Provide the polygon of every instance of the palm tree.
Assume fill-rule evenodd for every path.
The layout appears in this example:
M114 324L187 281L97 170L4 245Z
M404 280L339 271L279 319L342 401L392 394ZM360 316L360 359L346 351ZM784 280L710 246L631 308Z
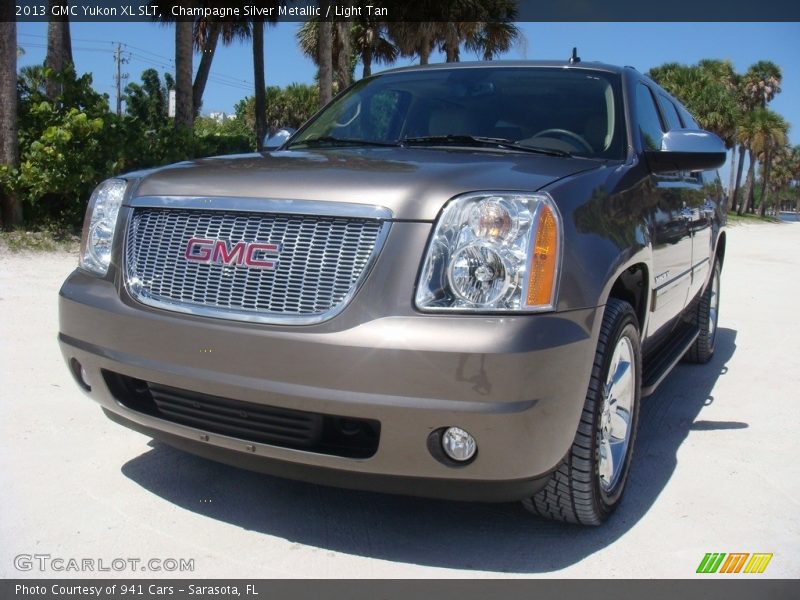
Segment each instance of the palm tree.
M340 83L340 87L343 82L349 82L349 63L349 58L343 61L339 55L343 45L341 38L349 37L349 33L345 34L346 28L335 26L332 22L324 20L308 20L297 30L296 37L303 52L314 61L318 69L319 102L321 107L328 103L333 95L333 83L335 77ZM343 75L340 71L345 66L348 75ZM325 12L327 6L323 2L321 11Z
M278 129L285 127L299 128L310 117L318 110L318 88L316 84L310 85L293 83L283 89L276 86L267 86L266 91L266 103L267 111L266 118L268 130L272 133ZM254 130L255 124L254 97L250 96L239 102L236 107L237 118L243 122L246 128Z
M222 19L212 16L207 18L201 17L194 19L192 25L194 50L200 53L200 61L192 85L192 103L195 117L199 115L202 105L202 99L208 79L218 43L221 39L224 45L229 45L236 39L248 39L250 35L250 24L244 19ZM163 23L173 23L177 20L171 11L172 7L180 5L179 1L167 3L151 3L150 7L155 11L158 20ZM214 0L196 0L195 6L214 7L220 4Z
M782 75L780 68L770 61L759 61L751 66L744 75L738 78L737 94L739 113L739 119L742 120L757 107L765 108L775 95L781 91ZM745 145L740 142L739 149L739 158L736 173L736 177L730 201L731 207L736 201L736 197L740 188L746 150Z
M796 188L800 187L800 145L795 145L791 151L791 163L790 168L792 175L792 179L791 183ZM795 209L797 215L800 215L800 192L796 196L796 204Z
M776 195L775 206L775 214L778 215L781 209L781 201L780 192L792 183L795 177L796 166L793 162L793 148L786 144L785 146L776 148L774 152L769 180L769 191ZM762 191L762 198L766 198L765 193Z
M749 100L751 106L760 106L764 109L770 101L781 91L782 76L781 69L776 65L770 61L759 61L750 67L747 72L743 75L741 82L743 91Z
M194 48L201 52L201 57L192 87L193 107L195 116L199 115L202 104L202 99L219 39L225 25L230 24L230 20L225 22L215 19L208 20L201 18L194 23ZM228 44L234 38L231 34Z
M336 72L338 76L339 90L342 90L349 86L352 81L352 72L353 66L352 62L351 23L344 21L339 21L333 26L336 33L335 37L337 44L337 60L335 66Z
M195 22L185 17L176 19L171 12L174 7L193 8L200 3L206 4L206 0L173 0L169 2L150 2L149 6L157 15L153 18L164 25L175 22L175 113L174 124L176 128L192 129L195 115L194 96L194 88L192 79L193 67L193 48L197 35L195 31Z
M731 210L734 198L733 192L736 184L736 174L735 167L737 160L738 141L736 137L736 131L737 121L741 118L739 97L740 81L740 76L736 73L730 60L705 59L698 62L698 67L707 73L727 91L728 101L733 113L733 118L729 125L729 129L723 137L727 147L731 148L730 175L728 189L728 209Z
M331 49L332 81L335 89L340 90L348 86L351 82L353 66L352 62L353 32L354 26L347 22L336 22L331 29ZM305 22L297 31L296 38L303 53L314 61L319 69L319 31L320 21L310 20Z
M351 30L352 43L355 53L360 59L363 66L362 77L369 77L372 73L372 63L392 64L398 57L398 49L386 36L386 24L365 18L354 23Z
M404 9L410 11L408 23L402 17L402 7L396 7L392 14L399 21L388 24L388 34L402 56L418 56L421 64L427 64L433 47L438 47L445 55L446 62L459 62L461 44L482 55L485 60L489 60L510 49L520 37L520 32L513 22L517 14L515 0L441 0L426 6L425 15L434 20L430 22L414 22L420 15L418 6L409 2Z
M332 98L333 70L333 29L331 21L322 21L318 24L317 31L317 56L319 87L320 106L326 105Z
M398 21L387 24L387 31L389 38L398 51L400 56L407 57L419 56L419 65L427 65L436 40L438 23L430 22L414 22Z
M11 2L0 2L0 167L16 168L19 160L17 113L17 87L16 18L14 6ZM0 214L4 228L9 229L22 225L22 206L19 198L12 190L4 189L0 184Z
M743 199L737 211L739 215L745 214L749 208L751 194L753 190L756 158L761 153L765 156L765 172L768 180L768 168L772 151L777 147L782 146L786 143L786 134L788 130L788 125L780 115L763 107L759 107L747 114L740 125L737 136L748 152L749 164L744 188ZM762 197L762 209L766 203Z
M37 92L46 96L46 86L47 80L45 76L45 69L43 65L30 65L21 68L18 77L19 82L23 90L22 94L33 92Z
M264 54L264 30L266 25L274 25L277 20L276 16L267 17L261 16L252 16L249 21L249 30L252 37L252 42L254 77L256 147L258 151L262 151L264 139L267 133L266 106L266 92ZM256 0L250 3L262 8L275 8L281 3L277 0ZM277 9L272 12L277 13Z
M508 51L517 43L522 40L522 33L513 22L483 22L466 41L466 48L479 54L486 61L491 61L496 57Z
M447 63L459 62L460 58L460 44L476 35L478 26L477 22L461 22L445 21L447 22L437 23L437 34L440 51L444 52Z
M227 19L221 20L215 17L195 19L192 25L192 39L194 48L201 52L201 58L191 89L193 118L199 114L202 104L202 99L217 46L220 40L227 46L237 39L252 39L254 79L256 147L261 150L266 132L264 47L264 23L274 23L276 18L253 17L247 20L241 19ZM161 6L155 5L160 19L164 21L172 21L171 8L174 2ZM255 0L252 4L262 8L278 6L277 0ZM219 4L213 0L198 0L201 5L211 6ZM176 99L178 94L176 85ZM178 68L176 59L176 72Z
M63 10L61 16L53 16L54 7L68 6L68 0L49 0L49 13L47 41L47 51L45 65L53 71L47 81L47 96L52 102L62 93L62 84L53 74L61 73L67 65L73 63L69 19Z
M768 203L768 197L770 189L770 181L772 173L772 167L776 152L779 152L785 146L788 135L788 124L781 119L782 123L777 123L771 135L766 138L766 143L762 153L760 153L758 159L763 166L762 189L759 211L760 216L765 216Z
M267 129L266 122L266 91L264 57L264 20L253 20L251 24L252 44L255 93L255 120L256 150L261 152Z
M192 86L193 58L192 54L193 46L193 24L190 20L180 19L175 22L175 65L176 69L175 84L175 127L191 129L194 121L194 116Z

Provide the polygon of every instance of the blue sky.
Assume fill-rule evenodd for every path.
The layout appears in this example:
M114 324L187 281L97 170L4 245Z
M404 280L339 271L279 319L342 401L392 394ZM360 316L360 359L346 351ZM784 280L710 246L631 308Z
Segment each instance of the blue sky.
M703 58L730 59L739 73L758 60L771 60L780 66L783 72L782 91L770 106L782 114L792 126L789 138L794 145L800 142L800 23L519 23L526 40L505 56L510 59L536 59L567 58L576 45L583 60L597 60L614 64L629 64L643 72L665 62L694 63ZM109 95L113 106L114 44L121 41L130 61L123 69L131 75L129 81L138 81L142 70L153 67L162 72L172 70L174 47L174 27L147 23L93 23L77 22L71 24L75 62L79 73L92 72L96 89ZM244 96L253 94L252 54L248 44L235 43L229 47L218 47L205 95L203 112L217 111L232 112L235 104ZM312 83L315 73L314 64L300 53L294 38L299 23L281 23L267 30L265 41L266 84L284 86L293 82ZM25 53L19 60L19 66L41 63L44 59L46 39L46 23L18 23L18 40ZM464 53L461 60L474 60L476 56ZM433 55L432 62L444 61L442 55ZM398 66L410 63L400 60ZM200 60L196 54L195 67Z

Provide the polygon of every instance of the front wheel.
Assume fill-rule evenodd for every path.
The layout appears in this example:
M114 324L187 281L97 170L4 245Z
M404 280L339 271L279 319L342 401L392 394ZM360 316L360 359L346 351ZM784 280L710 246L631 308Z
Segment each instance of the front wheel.
M523 504L535 514L549 518L578 524L599 525L613 512L621 500L629 471L637 427L641 388L641 350L637 316L629 303L611 298L606 305L590 381L578 429L570 451L559 466L551 475L546 487L531 498L523 500Z

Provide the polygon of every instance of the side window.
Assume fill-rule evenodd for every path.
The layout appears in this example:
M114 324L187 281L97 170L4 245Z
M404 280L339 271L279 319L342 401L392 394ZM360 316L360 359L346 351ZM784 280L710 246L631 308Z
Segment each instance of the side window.
M636 100L637 104L638 124L644 148L650 150L656 150L660 149L661 139L664 131L654 99L649 89L644 84L638 84L637 89Z
M662 114L664 114L666 118L669 130L679 129L683 128L677 109L673 103L667 98L665 96L659 95L659 100L662 110Z
M690 113L682 107L680 107L679 110L680 115L684 124L684 127L690 129L700 129L700 127Z

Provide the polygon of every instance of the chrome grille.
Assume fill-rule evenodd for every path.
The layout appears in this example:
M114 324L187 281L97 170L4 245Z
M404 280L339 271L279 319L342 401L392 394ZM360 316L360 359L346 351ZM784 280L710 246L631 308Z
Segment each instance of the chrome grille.
M388 225L382 220L342 217L148 208L135 208L129 221L125 244L126 287L134 298L146 304L177 311L252 321L312 323L329 318L343 309L356 290L379 246ZM193 238L224 241L232 245L242 241L279 245L281 250L274 269L251 268L243 266L191 262L184 257L188 242Z

